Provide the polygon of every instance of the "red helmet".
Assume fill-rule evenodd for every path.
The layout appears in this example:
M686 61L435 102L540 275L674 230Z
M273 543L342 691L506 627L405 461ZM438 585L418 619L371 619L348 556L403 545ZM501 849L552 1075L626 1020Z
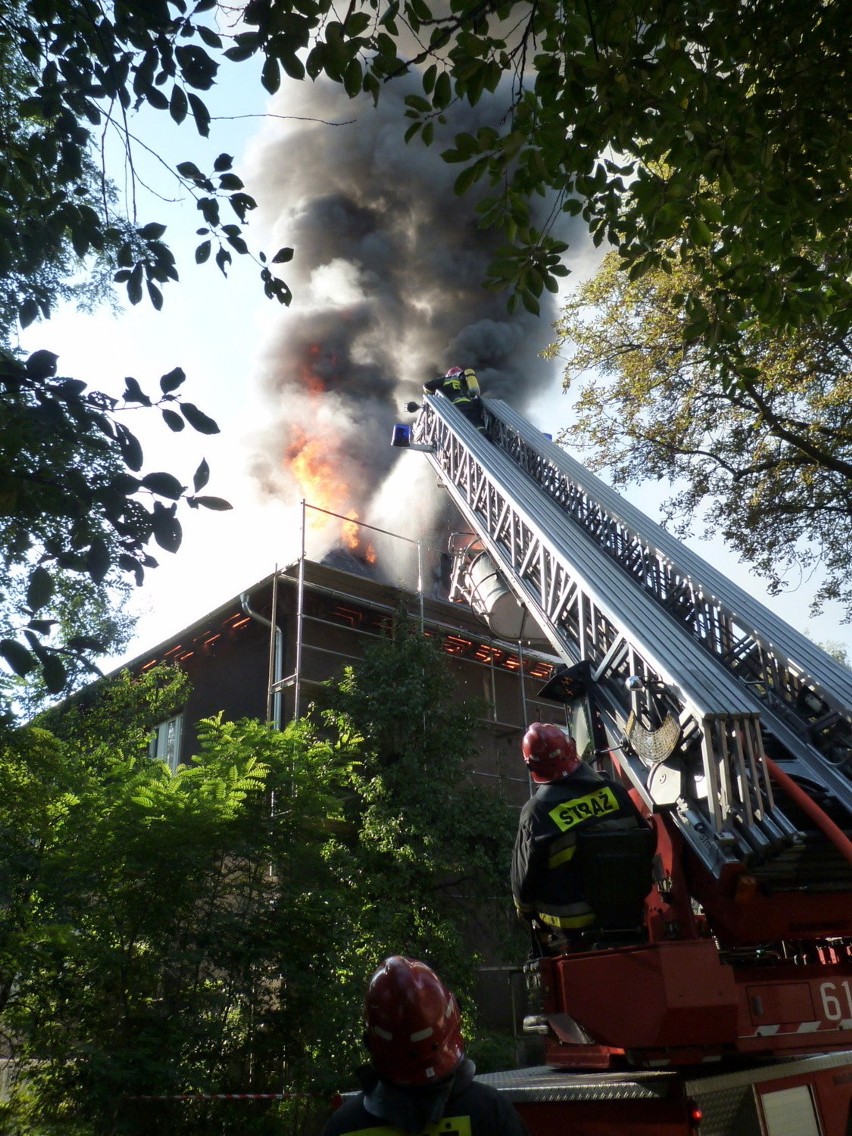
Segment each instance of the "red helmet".
M413 1086L436 1083L453 1073L464 1057L464 1045L460 1030L460 1012L455 997L428 966L419 961L394 955L385 960L372 976L368 986L365 1002L366 1041L376 1070L383 1078L400 1085Z
M522 742L524 760L534 781L538 783L548 783L560 780L568 776L578 768L580 763L574 739L566 735L564 731L556 725L534 722L529 727Z
M464 371L461 367L454 366L449 369L446 373L445 378L456 378L460 377L464 375Z

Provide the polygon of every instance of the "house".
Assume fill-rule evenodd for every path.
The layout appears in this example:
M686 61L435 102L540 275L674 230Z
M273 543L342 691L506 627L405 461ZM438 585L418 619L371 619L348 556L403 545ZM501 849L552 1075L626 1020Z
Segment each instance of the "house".
M328 563L305 560L292 564L251 585L213 611L125 665L136 674L163 662L178 663L192 681L192 695L179 715L160 724L151 751L174 767L194 751L196 722L221 710L226 719L254 717L281 725L303 713L319 692L322 683L362 656L367 646L378 638L401 605L447 655L459 698L485 700L489 711L480 724L477 773L521 784L520 804L527 794L527 780L519 766L519 741L525 722L536 718L542 705L536 694L551 675L556 661L546 655L521 649L518 644L494 638L485 624L468 606L412 592ZM555 708L551 702L546 713L552 716Z
M495 637L485 622L468 605L451 602L440 581L427 593L374 579L366 562L339 550L321 563L304 558L259 580L199 620L126 665L135 674L166 661L180 665L191 679L192 692L181 713L158 725L151 752L174 767L194 752L196 723L219 711L228 719L254 717L281 725L300 715L321 692L321 684L363 654L401 607L445 651L458 698L483 700L487 710L479 725L476 749L471 761L471 776L497 786L509 804L519 809L529 795L529 782L520 760L520 740L527 722L541 718L552 720L557 706L539 701L538 692L552 675L556 658ZM475 944L485 960L480 975L479 1008L494 1027L507 1028L515 1024L516 1008L524 1000L519 968L506 968L482 943Z

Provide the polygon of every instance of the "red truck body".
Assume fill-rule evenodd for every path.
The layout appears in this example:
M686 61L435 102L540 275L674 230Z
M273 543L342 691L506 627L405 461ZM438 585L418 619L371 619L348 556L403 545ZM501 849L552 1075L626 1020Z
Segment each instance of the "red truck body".
M523 1118L532 1136L847 1136L852 1129L852 1053L841 1053L764 1064L753 1068L730 1071L709 1067L697 1070L638 1071L615 1073L571 1073L546 1067L524 1069L481 1077L507 1095Z

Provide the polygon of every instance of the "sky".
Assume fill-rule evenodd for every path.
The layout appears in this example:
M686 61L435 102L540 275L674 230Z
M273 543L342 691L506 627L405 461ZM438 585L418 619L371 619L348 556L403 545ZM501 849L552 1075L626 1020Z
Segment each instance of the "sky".
M132 411L126 422L142 439L146 470L167 469L188 484L202 458L212 470L205 492L229 499L230 513L183 509L184 540L176 555L152 549L160 563L131 601L138 627L125 653L105 662L111 666L148 650L298 555L302 544L300 500L413 538L428 536L440 503L426 458L390 449L393 422L411 420L403 405L419 394L422 383L452 364L476 366L485 393L504 398L540 429L555 434L570 423L570 403L561 390L561 364L541 359L557 312L556 304L540 318L508 316L504 303L479 285L494 241L475 227L468 202L454 198L451 187L456 171L419 146L401 146L397 125L404 89L383 99L379 113L367 104L352 105L326 86L291 83L271 101L248 70L239 84L222 85L206 98L213 115L212 146L160 115L139 126L157 155L136 154L141 178L158 192L141 192L142 218L167 224L165 239L177 251L181 281L167 286L161 313L147 305L86 315L63 309L46 325L34 326L21 339L27 351L44 346L58 353L60 372L87 380L92 387L119 394L127 374L153 392L160 376L180 364L189 378L179 393L219 421L220 435L172 434L152 412ZM281 272L296 294L289 310L263 297L256 266L237 256L226 281L211 264L196 266L192 256L200 216L167 175L166 164L191 159L203 169L225 150L260 205L249 229L249 246L272 253L281 245L295 246L296 256ZM693 540L691 546L799 630L819 641L852 646L852 633L834 609L813 620L807 612L814 587L805 582L781 597L771 598L756 578L719 544ZM569 287L593 272L595 256L579 227L570 231ZM321 530L313 523L323 515L309 512L308 554L319 555L340 535L337 520ZM643 485L627 495L657 521L661 490ZM461 129L475 129L496 112L486 101L475 111L465 111Z

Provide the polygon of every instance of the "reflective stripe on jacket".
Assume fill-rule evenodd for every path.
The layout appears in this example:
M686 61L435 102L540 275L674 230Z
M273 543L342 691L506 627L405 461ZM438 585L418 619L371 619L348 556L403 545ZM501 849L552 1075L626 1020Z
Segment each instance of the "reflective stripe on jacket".
M625 786L582 766L573 775L559 782L541 786L523 808L513 853L511 877L513 896L518 913L526 917L535 917L548 926L569 930L582 928L595 923L595 917L584 893L579 870L574 861L578 831L591 826L612 829L637 827L641 820Z
M423 1136L499 1136L529 1136L528 1129L510 1102L492 1086L473 1081L460 1091L452 1094L439 1121L427 1124L423 1130ZM385 1119L373 1115L364 1107L364 1093L359 1093L334 1113L325 1126L322 1136L403 1136L406 1130Z
M456 405L466 404L472 402L472 396L464 375L449 379L445 376L431 380L424 384L424 390L433 393L440 391Z

